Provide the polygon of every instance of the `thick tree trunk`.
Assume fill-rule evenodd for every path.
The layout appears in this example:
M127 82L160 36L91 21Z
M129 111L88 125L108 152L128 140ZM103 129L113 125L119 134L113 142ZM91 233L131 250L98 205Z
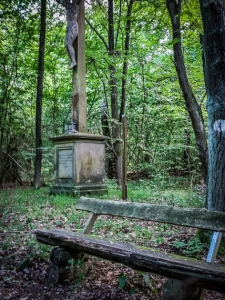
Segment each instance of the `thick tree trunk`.
M191 119L192 125L194 131L196 144L200 160L202 164L205 175L207 174L208 159L207 140L204 126L204 122L202 114L201 108L198 104L189 82L185 66L183 52L182 53L181 34L180 24L181 6L182 0L166 0L167 7L171 19L173 34L173 40L174 62L178 77L180 86L183 94L187 110Z
M208 209L213 210L225 211L225 71L225 8L225 4L223 0L200 0L204 31L203 42L205 76L205 80L207 95L207 105L209 128L209 156L208 179L208 188L207 193Z
M190 151L191 141L190 132L189 130L185 130L184 134L185 140L185 145L183 153L183 169L185 174L190 174Z
M34 183L34 187L39 189L40 185L41 175L42 153L42 148L41 150L42 144L41 132L42 118L42 101L43 87L44 65L44 53L45 43L46 21L46 0L41 0L41 27L40 31L39 52L38 77L37 84L37 89L36 110L36 149L35 166Z

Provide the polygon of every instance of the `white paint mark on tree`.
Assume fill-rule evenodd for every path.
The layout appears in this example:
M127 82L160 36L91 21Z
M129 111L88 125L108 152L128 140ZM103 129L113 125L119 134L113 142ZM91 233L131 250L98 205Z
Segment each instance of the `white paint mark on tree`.
M216 120L214 123L214 131L221 132L225 132L225 120Z

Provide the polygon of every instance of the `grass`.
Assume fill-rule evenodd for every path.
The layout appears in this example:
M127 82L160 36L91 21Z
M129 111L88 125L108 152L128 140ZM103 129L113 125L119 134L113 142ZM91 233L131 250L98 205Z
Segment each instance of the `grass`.
M152 180L141 180L128 183L128 200L134 202L143 202L166 205L173 205L181 207L193 207L197 208L204 207L205 200L203 193L199 192L189 184L189 178L169 179L165 179L160 177ZM109 191L109 195L106 197L104 196L100 198L117 199L121 198L121 191L117 189L115 182L111 181L108 183Z
M7 270L9 280L17 280L21 286L21 276L27 276L26 272L35 271L31 274L42 274L43 270L47 270L49 263L49 254L52 247L37 242L33 233L36 228L62 228L79 232L87 221L88 213L76 210L76 204L79 199L63 195L49 196L49 186L36 190L30 187L0 190L0 262L3 274ZM194 257L198 257L204 253L204 246L195 235L195 231L166 224L160 224L152 222L122 218L115 218L108 216L102 216L97 219L92 234L113 240L137 244L141 249L154 248L163 251L170 252L171 249L175 249L175 253ZM170 204L182 207L204 207L204 196L196 186L193 190L186 179L179 181L162 179L149 181L143 180L128 183L128 201L163 204ZM153 276L142 272L134 273L126 268L118 272L118 267L113 274L111 265L104 266L105 262L92 257L89 265L97 264L97 273L99 265L103 273L106 268L107 277L111 272L113 277L110 283L115 281L118 274L118 284L121 289L125 287L132 293L140 292L136 286L140 276L144 277L144 286L150 287L144 289L155 293L155 298L158 297L161 282L158 276ZM86 287L92 283L84 263L81 261L73 267L78 268L77 277L71 284L70 288L74 289L78 282L84 284L86 275ZM109 194L101 197L103 199L121 199L121 190L118 190L114 181L108 181ZM14 277L10 274L12 269L16 271ZM99 281L99 274L92 276ZM39 285L39 281L33 281Z
M31 252L33 256L38 255L47 259L49 247L36 242L33 232L36 228L63 228L71 230L80 231L83 227L87 218L87 213L80 211L76 211L76 204L79 199L63 195L49 196L49 187L42 188L36 190L30 187L26 188L22 188L3 190L0 191L0 234L4 237L1 245L0 250L13 249L18 249L21 245ZM191 189L186 181L181 184L178 182L162 180L160 181L151 180L153 181L142 180L128 183L128 201L166 204L170 204L182 207L202 207L204 204L204 196ZM114 219L103 217L96 221L94 229L94 233L101 233L109 237L116 236L116 238L129 242L133 242L140 239L140 245L146 245L146 240L155 239L156 245L161 243L166 239L162 236L162 232L171 231L171 226L161 228L158 224L153 235L150 227L145 228L141 222L131 221L124 219ZM118 189L114 181L108 181L109 194L101 197L103 199L121 199L121 190Z

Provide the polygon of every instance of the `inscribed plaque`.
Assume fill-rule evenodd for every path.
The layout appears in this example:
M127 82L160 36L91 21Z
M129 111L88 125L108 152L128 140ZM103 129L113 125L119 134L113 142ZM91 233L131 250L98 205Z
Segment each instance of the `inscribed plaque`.
M72 149L68 149L64 150L60 150L58 151L59 167L59 178L72 178L73 176L73 171L72 154Z

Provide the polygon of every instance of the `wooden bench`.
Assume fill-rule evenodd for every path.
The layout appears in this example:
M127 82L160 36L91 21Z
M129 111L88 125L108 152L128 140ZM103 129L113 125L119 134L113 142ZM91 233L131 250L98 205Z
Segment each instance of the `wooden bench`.
M221 240L222 234L225 230L225 213L209 211L205 209L187 209L168 206L164 206L141 203L136 203L119 201L101 200L91 198L81 197L75 209L91 212L89 218L81 234L65 230L54 229L50 230L40 229L36 230L36 237L39 242L50 245L61 247L53 250L51 255L52 267L57 268L64 261L68 260L70 256L64 256L61 251L59 256L54 254L60 249L76 258L77 254L81 252L124 264L136 270L158 274L169 278L165 283L163 289L165 300L174 299L204 299L204 289L212 290L225 293L225 265L213 263ZM107 215L158 222L196 228L207 229L214 232L206 262L187 257L164 253L154 249L149 249L125 243L115 242L88 235L92 229L96 220L99 215Z

